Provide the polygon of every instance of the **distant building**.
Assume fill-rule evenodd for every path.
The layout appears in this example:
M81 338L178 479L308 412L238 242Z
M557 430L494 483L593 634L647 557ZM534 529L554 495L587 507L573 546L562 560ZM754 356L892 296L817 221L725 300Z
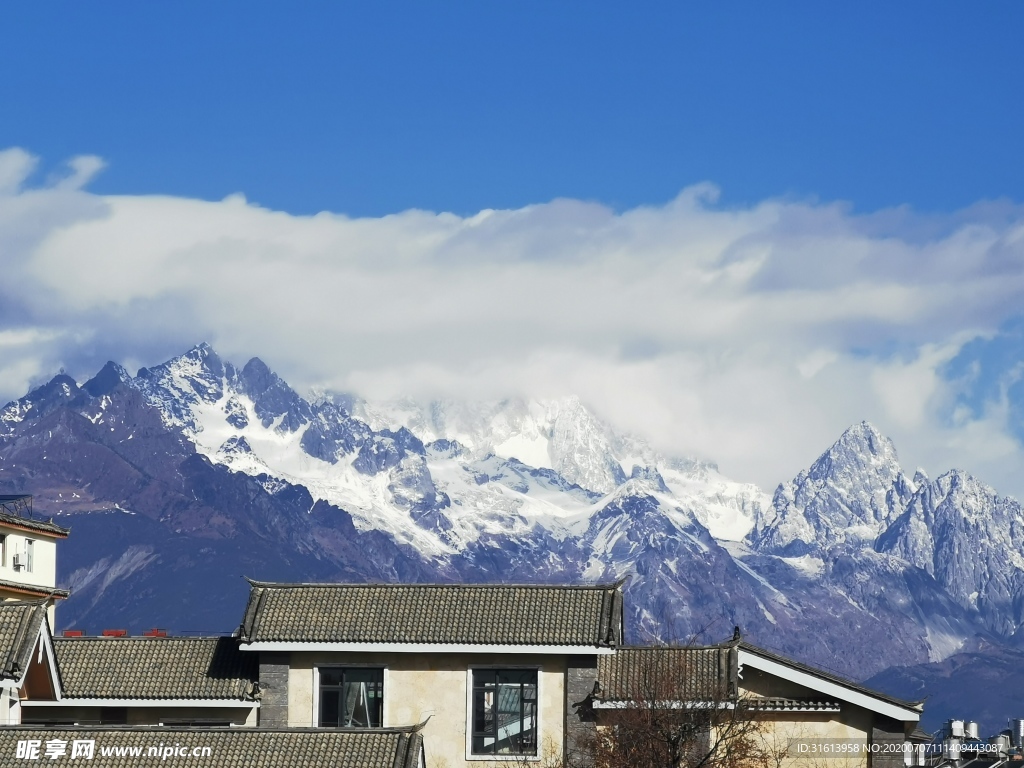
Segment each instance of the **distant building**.
M68 537L69 530L51 522L37 519L32 515L32 497L28 495L0 495L0 601L42 599L47 602L50 623L53 627L55 601L68 597L68 591L56 589L56 542Z

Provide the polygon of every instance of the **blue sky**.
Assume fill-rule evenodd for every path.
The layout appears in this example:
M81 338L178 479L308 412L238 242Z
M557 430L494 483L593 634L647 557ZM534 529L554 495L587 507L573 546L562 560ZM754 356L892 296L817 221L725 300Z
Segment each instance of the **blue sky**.
M83 380L109 359L150 366L205 339L236 362L258 354L293 384L350 390L372 397L580 396L617 427L644 435L666 451L715 459L730 476L771 487L805 467L849 424L868 419L894 438L908 469L968 468L1004 492L1024 496L1024 376L1019 365L1024 287L1024 4L931 2L643 4L577 3L105 3L101 5L11 2L0 5L0 398L15 398L62 367Z
M42 170L75 154L97 154L109 165L92 187L97 193L160 193L214 199L239 191L262 205L295 213L330 211L379 216L412 207L469 214L486 207L509 208L565 197L599 201L619 209L670 200L685 186L707 180L721 186L724 202L743 204L781 195L850 201L858 211L906 204L923 211L950 211L987 198L1024 199L1024 107L1022 103L1024 8L1019 2L711 3L551 3L531 2L183 3L5 3L0 13L0 146L21 146L44 158Z

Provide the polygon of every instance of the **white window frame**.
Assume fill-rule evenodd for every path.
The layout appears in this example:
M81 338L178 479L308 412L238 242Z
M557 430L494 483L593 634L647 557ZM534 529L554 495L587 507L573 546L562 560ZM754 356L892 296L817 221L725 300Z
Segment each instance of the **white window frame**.
M544 719L542 715L543 689L543 669L540 665L508 664L492 663L494 664L472 664L467 668L466 681L466 750L465 755L467 761L512 762L539 762L542 758L544 732L543 727ZM515 755L475 754L472 750L473 724L473 670L534 670L537 674L537 755Z
M383 669L383 697L380 729L389 727L388 706L390 685L389 676L389 665L384 663L337 661L314 663L313 668L312 711L311 722L312 727L320 729L319 716L321 668L358 668ZM367 728L368 731L378 730L375 728Z
M35 549L35 540L27 538L24 540L25 564L24 572L28 573L34 573Z

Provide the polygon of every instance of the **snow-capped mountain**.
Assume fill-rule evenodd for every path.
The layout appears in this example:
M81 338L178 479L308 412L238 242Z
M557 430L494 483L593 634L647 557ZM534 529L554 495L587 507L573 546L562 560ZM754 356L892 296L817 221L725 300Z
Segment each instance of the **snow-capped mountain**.
M485 402L376 402L338 393L299 394L257 358L238 368L204 344L133 376L113 362L83 385L61 375L0 410L0 490L35 493L37 509L65 516L75 530L61 554L62 580L75 591L59 616L66 622L101 621L132 627L236 614L241 575L288 579L533 580L628 579L631 639L723 637L737 624L755 641L863 679L889 665L939 661L982 644L1014 643L1024 616L1024 523L1019 506L962 473L907 479L891 442L867 423L852 426L805 471L769 495L755 486L729 480L710 463L661 455L635 436L617 434L579 400Z
M780 485L767 512L757 518L751 540L763 551L800 556L845 543L855 548L872 543L904 509L916 487L904 475L892 442L868 423L863 422L848 429L832 447L792 481Z
M349 510L359 528L380 530L428 555L445 558L462 551L483 533L513 535L538 525L559 539L584 530L590 517L604 506L603 498L630 480L644 480L670 506L682 506L721 538L739 538L749 529L754 514L769 500L754 487L728 482L713 467L686 460L660 457L637 439L616 436L575 398L552 402L508 401L476 404L436 402L420 405L407 401L376 406L350 397L322 394L309 403L255 358L240 369L222 360L211 347L202 344L187 353L122 381L143 393L169 427L181 429L199 453L234 470L305 486L314 497Z
M1024 513L1016 500L1002 497L967 473L953 469L931 482L919 477L920 486L907 505L905 511L878 540L877 549L894 555L934 577L947 593L965 609L978 612L987 627L999 635L1008 636L1020 631L1024 609Z

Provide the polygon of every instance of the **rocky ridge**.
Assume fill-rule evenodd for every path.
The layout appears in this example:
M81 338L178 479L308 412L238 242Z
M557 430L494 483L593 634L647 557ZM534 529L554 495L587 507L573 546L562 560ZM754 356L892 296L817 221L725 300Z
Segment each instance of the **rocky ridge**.
M628 578L629 639L720 639L738 623L753 641L861 679L894 664L935 662L975 648L1014 645L1020 636L1024 598L1024 519L1019 505L955 469L935 479L903 474L893 444L867 422L852 426L807 469L769 496L754 486L732 482L706 461L660 455L636 437L617 435L575 398L552 402L509 400L496 403L372 403L334 392L304 399L256 357L240 369L204 345L134 376L112 362L83 385L61 375L0 410L0 489L35 493L37 510L58 515L74 532L62 552L60 580L75 592L60 614L62 624L231 630L224 616L236 616L243 575L275 579L572 581Z

